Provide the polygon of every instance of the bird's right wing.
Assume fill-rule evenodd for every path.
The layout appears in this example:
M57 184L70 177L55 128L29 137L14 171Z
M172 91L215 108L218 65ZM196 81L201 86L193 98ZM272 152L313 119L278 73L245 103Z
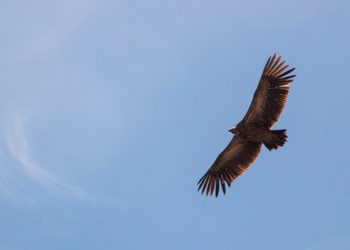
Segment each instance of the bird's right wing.
M202 190L202 193L206 192L207 196L210 192L210 195L212 195L215 189L215 195L218 196L220 189L220 185L224 195L226 191L225 182L229 187L233 181L239 176L245 172L258 155L261 149L261 143L244 142L239 139L239 137L235 136L228 145L223 151L217 158L211 167L202 178L198 181L198 191Z

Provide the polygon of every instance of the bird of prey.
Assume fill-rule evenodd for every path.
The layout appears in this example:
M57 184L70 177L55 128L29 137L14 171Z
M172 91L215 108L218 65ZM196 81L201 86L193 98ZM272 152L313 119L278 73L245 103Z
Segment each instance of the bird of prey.
M289 85L295 76L290 74L296 68L288 69L289 65L285 66L285 61L281 61L281 57L276 58L276 53L273 57L269 57L264 68L257 88L247 113L243 119L234 127L229 130L234 135L232 140L220 154L206 173L198 182L198 190L211 195L215 192L215 196L217 197L221 188L224 194L226 193L226 185L230 186L236 178L244 173L257 157L261 149L263 143L268 150L276 149L283 146L287 138L286 129L278 130L271 130L271 128L278 119L285 105L289 91Z

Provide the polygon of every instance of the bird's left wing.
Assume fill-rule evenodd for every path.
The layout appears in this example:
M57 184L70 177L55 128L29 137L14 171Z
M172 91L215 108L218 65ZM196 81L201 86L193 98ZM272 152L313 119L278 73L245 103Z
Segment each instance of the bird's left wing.
M207 196L210 193L211 196L215 191L216 198L219 195L220 187L225 195L226 189L225 183L230 186L233 181L239 176L245 172L258 155L261 149L261 143L243 142L239 137L235 136L223 151L217 158L211 167L202 178L198 181L198 191L202 190L202 193L206 192Z
M260 124L269 128L277 121L285 105L289 91L289 84L292 82L295 75L290 75L294 70L296 68L288 69L289 64L285 66L285 61L281 61L281 57L276 58L276 54L271 58L269 58L264 68L262 75L250 106L242 122L245 123L255 123Z

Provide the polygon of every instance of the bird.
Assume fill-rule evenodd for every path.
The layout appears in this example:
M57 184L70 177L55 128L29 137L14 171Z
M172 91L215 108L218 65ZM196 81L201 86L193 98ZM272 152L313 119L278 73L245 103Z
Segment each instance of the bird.
M281 55L276 59L276 52L272 57L270 56L267 61L264 68L256 90L248 110L243 119L234 127L228 130L233 134L233 138L222 152L218 156L209 169L198 182L198 191L212 196L214 192L217 198L221 189L226 195L226 184L229 188L234 180L245 172L248 168L255 160L259 154L263 145L270 151L284 145L287 140L287 129L271 130L271 128L278 120L284 108L289 92L289 85L294 79L295 75L291 75L295 68L288 69L289 65L285 65L285 61L281 61Z

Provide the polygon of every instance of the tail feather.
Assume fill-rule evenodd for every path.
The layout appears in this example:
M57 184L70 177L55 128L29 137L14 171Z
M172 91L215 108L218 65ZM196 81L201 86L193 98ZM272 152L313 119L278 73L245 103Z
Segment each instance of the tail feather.
M265 146L271 151L272 149L276 149L283 146L287 140L287 136L286 129L281 129L283 130L271 130L273 139L268 143L264 143Z

